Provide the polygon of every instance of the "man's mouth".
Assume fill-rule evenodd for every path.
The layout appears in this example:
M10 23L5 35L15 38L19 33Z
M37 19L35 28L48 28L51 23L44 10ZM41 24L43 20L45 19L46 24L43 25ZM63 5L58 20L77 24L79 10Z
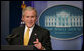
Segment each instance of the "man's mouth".
M28 22L28 24L32 24L34 22Z

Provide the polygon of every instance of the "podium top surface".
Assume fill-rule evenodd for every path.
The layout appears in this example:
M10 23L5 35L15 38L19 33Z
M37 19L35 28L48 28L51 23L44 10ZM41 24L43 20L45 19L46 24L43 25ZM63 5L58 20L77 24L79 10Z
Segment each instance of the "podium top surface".
M24 46L22 45L1 45L1 50L33 50L33 45Z

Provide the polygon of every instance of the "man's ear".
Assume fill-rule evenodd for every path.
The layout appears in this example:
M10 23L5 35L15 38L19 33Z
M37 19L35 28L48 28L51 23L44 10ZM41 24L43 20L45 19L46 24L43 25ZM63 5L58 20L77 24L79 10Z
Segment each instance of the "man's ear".
M23 16L22 16L21 20L24 21Z
M36 22L38 22L39 18L37 16L36 18Z
M36 21L37 23L38 19L36 16Z

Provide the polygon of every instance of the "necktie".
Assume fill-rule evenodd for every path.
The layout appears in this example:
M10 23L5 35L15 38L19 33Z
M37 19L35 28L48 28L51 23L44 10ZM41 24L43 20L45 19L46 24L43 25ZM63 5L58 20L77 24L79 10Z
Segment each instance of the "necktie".
M27 46L29 41L29 28L28 28L24 36L24 46Z

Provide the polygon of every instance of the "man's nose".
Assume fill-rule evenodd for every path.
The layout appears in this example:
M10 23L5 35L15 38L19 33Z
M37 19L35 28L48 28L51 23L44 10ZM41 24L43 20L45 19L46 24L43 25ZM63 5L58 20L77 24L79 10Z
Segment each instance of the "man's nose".
M31 16L30 18L29 16L29 20L32 20Z

